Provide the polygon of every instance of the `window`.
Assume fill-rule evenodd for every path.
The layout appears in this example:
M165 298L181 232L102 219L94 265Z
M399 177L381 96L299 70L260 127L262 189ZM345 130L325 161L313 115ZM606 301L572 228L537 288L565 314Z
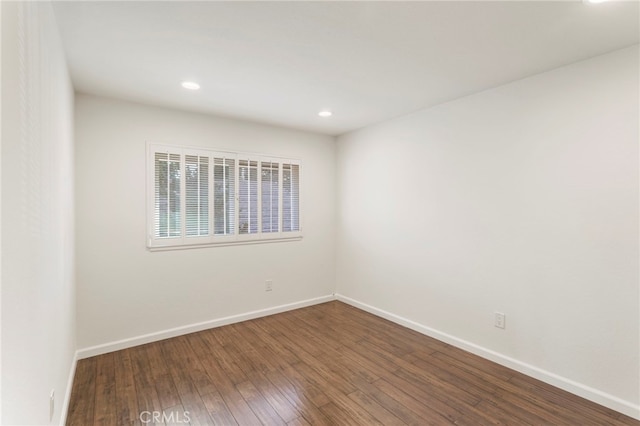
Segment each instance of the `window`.
M188 247L301 238L300 213L300 162L295 160L261 156L263 155L188 149L164 145L148 144L148 224L149 230L148 247L152 249Z

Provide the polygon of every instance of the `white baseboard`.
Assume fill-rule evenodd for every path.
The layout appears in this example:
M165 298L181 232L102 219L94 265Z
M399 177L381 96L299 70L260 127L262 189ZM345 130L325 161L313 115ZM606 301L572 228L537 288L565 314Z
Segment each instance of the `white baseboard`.
M601 391L510 357L448 334L386 311L377 308L339 294L335 294L336 299L353 306L411 329L449 344L527 375L614 410L636 419L640 420L640 406Z
M335 299L334 294L264 309L249 312L178 327L120 340L90 347L77 350L76 359L82 359L140 345L208 329L257 318L305 307L330 301Z
M60 426L66 425L67 416L72 390L76 369L78 358L78 352L76 351L74 355L69 373L66 390L63 402L61 409Z

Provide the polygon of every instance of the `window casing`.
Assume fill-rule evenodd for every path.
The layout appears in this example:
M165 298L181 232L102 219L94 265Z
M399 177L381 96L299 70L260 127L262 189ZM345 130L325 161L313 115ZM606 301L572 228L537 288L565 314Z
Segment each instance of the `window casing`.
M148 144L147 184L148 248L155 249L186 248L212 245L299 239L302 237L300 196L301 164L299 160L281 158L261 155L186 148L159 144Z

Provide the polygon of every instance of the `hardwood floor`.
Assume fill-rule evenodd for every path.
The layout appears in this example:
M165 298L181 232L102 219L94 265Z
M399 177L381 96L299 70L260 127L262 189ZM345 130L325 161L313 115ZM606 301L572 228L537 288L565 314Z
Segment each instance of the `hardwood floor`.
M339 302L324 304L174 338L78 361L67 421L69 425L187 424L256 425L449 425L640 425L636 420L479 357Z

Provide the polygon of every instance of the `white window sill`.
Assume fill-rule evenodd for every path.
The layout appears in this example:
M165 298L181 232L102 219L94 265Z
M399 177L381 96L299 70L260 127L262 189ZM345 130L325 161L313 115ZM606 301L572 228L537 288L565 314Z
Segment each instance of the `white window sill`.
M195 249L226 246L247 245L259 244L276 243L298 241L302 240L304 236L295 236L291 237L283 237L267 239L269 238L226 241L201 243L181 243L172 245L158 246L152 246L148 245L147 249L151 252L182 250Z

